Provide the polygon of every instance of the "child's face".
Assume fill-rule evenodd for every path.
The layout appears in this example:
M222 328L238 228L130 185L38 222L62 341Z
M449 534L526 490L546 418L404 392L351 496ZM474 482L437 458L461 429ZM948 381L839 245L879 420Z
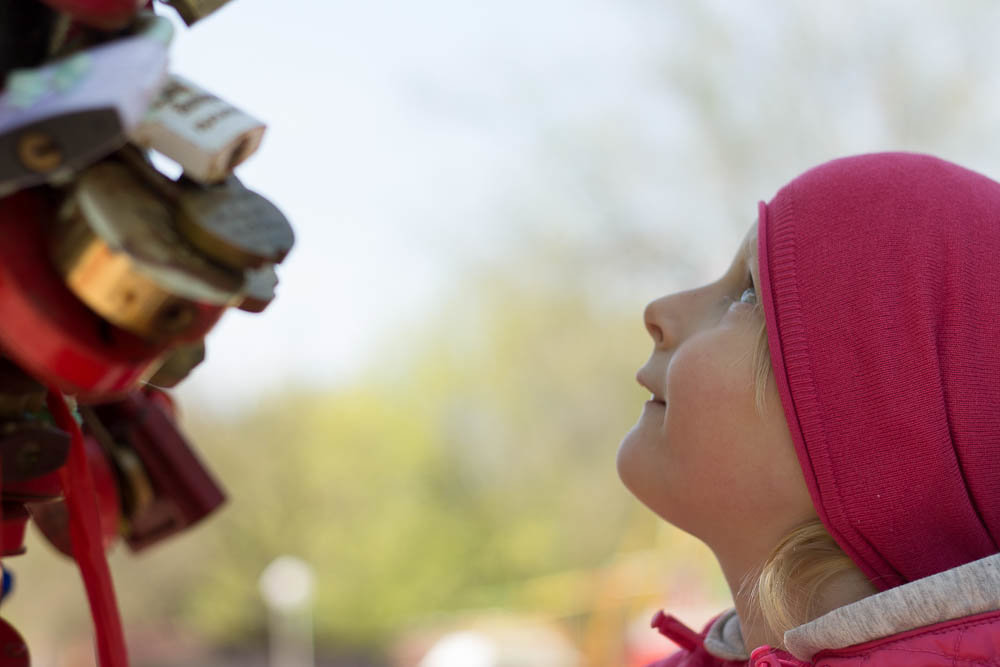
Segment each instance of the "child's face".
M720 280L699 288L663 297L649 304L643 317L654 344L650 358L637 374L637 380L653 394L636 424L622 441L618 454L618 474L634 495L667 521L705 541L713 550L746 547L746 540L778 538L799 523L815 517L773 379L767 383L765 415L759 417L754 408L753 352L763 312L753 310L751 294L741 299L746 289L759 285L755 238L756 223L747 234L728 272Z

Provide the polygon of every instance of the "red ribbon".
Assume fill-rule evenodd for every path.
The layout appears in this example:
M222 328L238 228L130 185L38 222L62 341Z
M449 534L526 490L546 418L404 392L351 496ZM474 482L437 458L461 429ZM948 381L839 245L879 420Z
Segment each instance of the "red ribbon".
M59 469L59 477L69 514L70 537L74 556L80 570L94 621L99 663L102 667L129 667L120 617L110 572L107 563L101 537L101 531L96 494L86 455L83 435L79 425L72 415L61 392L50 386L47 401L48 407L55 420L57 426L70 434L71 442L67 464Z

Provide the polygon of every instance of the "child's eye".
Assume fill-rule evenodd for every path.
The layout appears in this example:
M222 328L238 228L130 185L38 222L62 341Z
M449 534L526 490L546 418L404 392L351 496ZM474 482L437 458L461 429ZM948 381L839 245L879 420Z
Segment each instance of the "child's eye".
M752 287L745 289L740 298L740 302L751 304L757 304L757 297L754 289Z

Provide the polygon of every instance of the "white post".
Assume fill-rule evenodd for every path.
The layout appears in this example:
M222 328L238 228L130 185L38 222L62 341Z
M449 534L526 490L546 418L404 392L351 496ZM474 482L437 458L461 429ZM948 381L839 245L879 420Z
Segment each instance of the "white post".
M293 556L279 556L266 567L259 579L259 589L269 611L269 667L315 667L312 626L312 601L314 590L314 579L312 568L302 560Z

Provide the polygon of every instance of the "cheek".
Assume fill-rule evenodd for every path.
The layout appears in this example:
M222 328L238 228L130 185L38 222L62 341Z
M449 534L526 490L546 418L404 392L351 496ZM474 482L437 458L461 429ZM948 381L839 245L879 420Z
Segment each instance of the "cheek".
M618 474L632 493L664 519L685 530L697 534L697 524L718 511L720 498L731 498L745 468L737 441L740 434L752 429L753 403L750 362L727 352L735 343L717 334L687 341L676 351L666 372L666 393L669 403L666 409L647 406L635 427L627 435L618 452Z
M717 341L722 344L695 346L679 350L667 370L667 389L670 400L665 438L670 442L673 461L673 475L689 478L694 486L707 483L726 483L738 466L740 455L739 441L754 427L752 374L748 358L726 353L725 341Z
M730 517L737 521L754 521L765 516L808 515L812 508L778 396L771 380L766 393L766 408L763 416L756 413L752 354L732 351L748 349L746 340L718 341L714 345L679 350L667 372L668 394L671 398L663 441L668 443L669 465L664 466L664 506L670 508L678 524L697 525L720 522L720 517Z

